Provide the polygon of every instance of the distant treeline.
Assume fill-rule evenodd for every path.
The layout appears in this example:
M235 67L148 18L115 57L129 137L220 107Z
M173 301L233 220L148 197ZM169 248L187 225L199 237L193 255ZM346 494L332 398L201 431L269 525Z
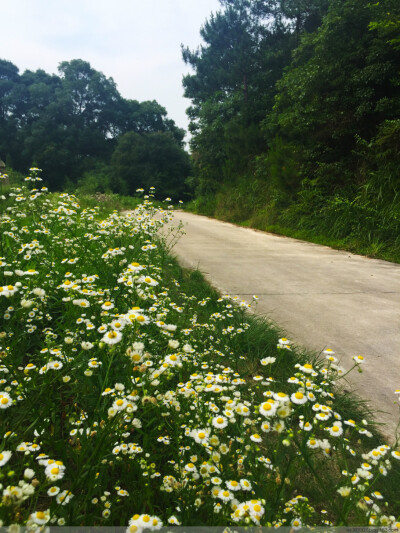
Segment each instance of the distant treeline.
M364 232L372 241L380 230L382 239L400 238L400 2L396 0L373 1L361 0L220 0L221 10L210 16L200 30L204 44L194 51L183 47L183 58L195 71L184 78L185 95L192 101L189 111L198 210L238 221L246 220L259 226L286 225L326 232L337 238Z
M105 190L130 194L140 187L147 189L153 185L160 195L171 195L181 197L186 189L185 180L190 173L190 159L183 147L184 130L177 127L173 121L167 117L167 111L154 100L142 102L124 99L120 94L113 80L92 68L90 64L80 59L59 64L59 75L51 75L42 70L19 72L18 67L6 60L0 60L0 157L6 162L7 167L24 173L33 165L43 168L43 177L52 190L76 187L78 180L90 189Z

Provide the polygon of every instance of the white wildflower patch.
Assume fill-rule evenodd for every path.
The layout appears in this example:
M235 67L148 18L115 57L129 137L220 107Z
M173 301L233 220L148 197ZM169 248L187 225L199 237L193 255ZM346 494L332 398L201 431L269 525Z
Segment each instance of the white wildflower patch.
M308 355L302 359L289 339L276 335L272 343L258 341L246 309L251 305L237 297L211 295L208 288L197 297L166 253L160 230L170 231L171 207L156 207L153 189L131 213L114 212L102 219L99 208L81 208L77 198L67 193L49 195L36 187L36 169L29 180L6 196L8 208L1 215L0 301L2 321L0 328L0 518L14 533L22 526L32 533L53 526L123 526L128 533L139 533L176 525L247 526L300 529L339 524L395 528L400 511L385 493L385 484L398 470L400 449L371 440L372 426L342 405L335 383L347 372L338 365L339 357L327 348L319 358ZM356 355L352 364L358 370L365 359Z

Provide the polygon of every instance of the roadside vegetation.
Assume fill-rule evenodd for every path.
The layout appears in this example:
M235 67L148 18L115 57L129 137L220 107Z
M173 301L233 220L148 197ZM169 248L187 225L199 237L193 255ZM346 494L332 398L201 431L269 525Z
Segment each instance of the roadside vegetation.
M268 194L268 185L255 181L250 185L245 179L234 185L221 186L219 191L212 195L197 198L185 204L184 208L189 211L245 226L294 238L349 251L353 253L400 263L400 206L396 190L392 192L394 197L378 203L379 191L370 191L360 190L360 195L353 200L338 195L333 198L325 198L321 195L316 199L311 200L307 198L284 208L279 208L275 205L265 205L263 200Z
M78 188L90 189L94 193L110 193L133 196L137 188L155 186L160 196L185 197L185 180L191 172L190 158L184 147L185 131L177 127L173 120L167 117L167 110L154 100L141 102L123 98L114 81L95 69L86 61L79 59L60 62L57 75L47 73L43 70L19 72L19 68L7 59L0 59L0 155L7 167L7 172L15 171L24 172L33 163L43 169L47 187L51 191L74 190Z
M221 0L221 9L210 16L201 28L202 46L195 50L183 49L183 58L194 72L184 77L185 95L192 101L189 110L192 152L195 170L191 183L194 191L194 200L190 208L199 213L361 253L400 262L400 183L398 170L400 162L400 3L396 0L372 2L365 0L284 0Z
M31 532L52 524L63 526L125 526L130 533L159 529L163 525L205 526L251 525L274 526L365 525L400 527L400 450L397 442L385 443L370 412L360 400L341 392L341 383L348 371L362 371L363 357L354 357L354 369L342 369L339 355L327 350L319 355L294 348L283 334L248 312L249 303L217 294L203 279L200 273L183 270L170 255L169 245L181 231L170 224L173 213L169 205L155 207L152 189L128 215L114 211L103 217L96 206L83 208L76 196L66 193L48 195L35 168L23 184L2 194L0 311L3 318L0 334L1 375L0 386L0 517L2 525L26 525Z

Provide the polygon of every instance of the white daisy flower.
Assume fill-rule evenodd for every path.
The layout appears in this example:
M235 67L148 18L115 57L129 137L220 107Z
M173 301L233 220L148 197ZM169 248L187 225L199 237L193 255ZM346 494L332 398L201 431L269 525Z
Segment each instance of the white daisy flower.
M302 525L301 519L300 518L296 518L292 520L291 525L294 530L298 530L301 529Z
M227 481L226 484L227 488L232 491L237 491L241 489L241 483L235 480L229 480L231 481Z
M114 330L112 330L108 332L102 337L102 341L107 344L112 345L113 345L119 342L122 338L122 333L118 331Z
M8 450L2 450L4 451L0 452L0 466L3 466L8 462L12 455L12 452Z
M72 498L73 498L73 494L70 492L66 490L63 491L57 495L56 499L57 503L62 505L63 506L67 505Z
M300 420L299 425L299 427L305 431L311 431L313 426L309 422L305 422L302 420Z
M3 391L0 391L0 409L6 409L12 406L12 401L10 396L7 392Z
M242 490L248 491L252 490L252 486L250 482L246 479L242 479L241 478L240 483Z
M266 402L265 402L260 405L259 410L260 414L261 414L266 417L269 417L274 416L277 408L277 404L271 402L271 400Z
M343 429L341 425L342 424L337 423L332 426L333 427L328 428L329 434L334 437L337 437L343 434Z
M64 476L65 470L65 466L59 464L53 463L54 464L49 464L45 469L45 474L47 478L51 481L56 481L63 478Z
M107 311L112 309L114 308L114 304L112 302L108 301L105 301L101 306L102 309Z
M223 416L217 416L212 419L212 424L215 428L220 429L221 429L225 428L228 424L228 419Z
M274 357L267 357L260 360L261 365L266 366L270 364L273 364L276 360L276 358Z
M208 438L210 434L210 430L208 429L200 429L198 430L193 430L190 434L190 435L195 441L196 442L200 444L203 444L208 442Z
M50 519L50 512L51 511L48 510L44 511L37 511L31 514L30 518L35 524L42 525L46 524Z
M306 395L302 392L301 391L297 391L291 395L291 401L296 404L302 404L306 403L308 399Z
M120 411L124 410L128 403L125 399L121 398L119 398L115 400L112 406L112 408L116 410L116 411Z
M261 430L266 433L271 431L271 426L269 422L266 421L261 424Z
M60 488L56 486L51 486L47 491L48 496L52 497L57 495L60 491Z
M223 490L219 490L218 495L217 497L223 501L224 502L228 502L234 498L233 494L231 491L221 489Z

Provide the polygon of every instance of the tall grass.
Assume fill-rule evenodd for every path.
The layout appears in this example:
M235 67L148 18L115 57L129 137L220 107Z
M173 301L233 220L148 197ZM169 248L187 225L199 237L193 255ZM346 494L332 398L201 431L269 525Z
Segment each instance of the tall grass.
M270 185L260 180L240 177L235 182L221 184L215 194L196 198L187 208L192 211L265 231L269 231L374 257L400 262L400 197L394 193L390 195L382 191L382 180L372 179L355 190L339 193L329 196L314 188L306 188L300 191L294 199L288 199L287 195L275 189L271 189Z

